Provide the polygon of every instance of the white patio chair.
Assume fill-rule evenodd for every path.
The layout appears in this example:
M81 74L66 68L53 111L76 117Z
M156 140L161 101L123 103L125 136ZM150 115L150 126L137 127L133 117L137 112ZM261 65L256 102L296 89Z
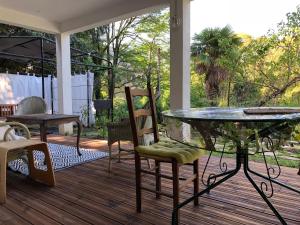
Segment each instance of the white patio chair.
M47 107L46 103L43 98L36 96L32 96L30 97L24 98L18 105L15 115L20 115L33 114L37 114L46 113L47 109Z

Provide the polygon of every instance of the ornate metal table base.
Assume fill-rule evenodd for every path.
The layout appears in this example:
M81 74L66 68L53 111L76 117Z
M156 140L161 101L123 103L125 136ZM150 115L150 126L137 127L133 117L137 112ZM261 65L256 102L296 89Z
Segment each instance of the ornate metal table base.
M235 169L229 170L227 172L227 165L223 163L222 165L222 161L223 153L220 160L220 168L222 173L217 175L213 174L209 175L207 182L207 188L190 198L179 204L177 208L175 208L172 214L172 224L175 225L179 223L176 221L177 215L180 208L193 201L194 199L199 197L206 193L208 193L214 188L218 186L230 178L236 175L242 167L244 173L246 177L250 182L266 203L283 225L287 224L283 217L279 213L269 200L273 195L273 183L274 183L297 193L300 194L300 190L298 190L285 184L281 183L275 179L279 177L280 171L277 176L273 177L270 174L270 170L274 170L273 168L269 168L266 161L265 162L268 176L258 173L252 170L249 166L248 150L239 149L238 147L236 155L236 164ZM269 188L267 183L263 181L261 182L260 187L255 182L250 175L250 173L268 181L271 189L271 194L266 194ZM211 154L209 155L208 161L205 167L204 172L205 173ZM216 178L222 178L217 181ZM224 167L224 169L221 168Z
M207 188L178 205L174 210L172 216L172 225L179 223L176 220L179 209L185 205L216 187L235 175L242 169L245 175L248 180L280 221L283 225L287 224L283 217L279 213L269 200L273 196L274 192L273 184L276 184L291 191L295 192L300 195L300 190L281 183L276 180L280 175L281 171L275 153L276 148L281 145L281 141L289 138L295 126L300 123L300 112L299 108L284 108L280 107L256 108L223 108L213 107L211 108L189 109L169 111L164 112L164 117L172 119L176 119L189 124L199 132L205 145L205 149L211 151L202 176L202 181ZM222 151L219 151L215 146L219 137L231 145L226 153L232 153L235 149L236 159L236 164L234 169L228 169L227 164L222 161L225 150L225 143ZM266 168L266 175L258 173L249 167L249 148L253 153L262 154ZM204 177L209 161L213 151L221 152L220 162L219 163L220 174L211 173L204 182ZM278 167L278 171L275 167L269 166L266 157L266 152L271 152ZM258 185L251 176L256 176L263 180Z

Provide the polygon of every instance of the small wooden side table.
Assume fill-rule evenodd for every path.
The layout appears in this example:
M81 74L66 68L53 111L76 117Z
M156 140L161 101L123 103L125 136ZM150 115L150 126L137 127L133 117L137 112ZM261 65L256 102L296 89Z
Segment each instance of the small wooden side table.
M19 122L27 125L38 124L40 127L40 137L41 141L46 142L47 142L47 129L49 125L58 125L72 122L76 122L78 127L77 134L77 152L79 156L81 156L80 147L79 149L80 136L82 128L82 125L79 116L75 115L55 114L30 114L26 115L18 115L8 116L7 119L8 122L11 121Z

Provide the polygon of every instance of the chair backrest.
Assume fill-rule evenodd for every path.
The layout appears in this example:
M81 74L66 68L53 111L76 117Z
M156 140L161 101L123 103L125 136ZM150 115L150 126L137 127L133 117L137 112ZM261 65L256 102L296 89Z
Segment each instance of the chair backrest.
M159 141L157 123L156 107L155 102L154 96L152 88L148 88L147 90L139 89L135 88L135 89L132 88L127 86L125 89L126 96L129 113L131 127L133 139L134 146L138 146L139 144L139 140L145 136L143 135L152 134L153 134L155 143ZM148 99L150 108L148 109L136 109L135 103L134 101L135 97L147 97ZM138 125L138 121L142 118L147 119L145 120L149 119L149 117L151 118L152 126L151 128L140 126Z
M19 115L34 114L46 113L47 107L46 103L43 98L36 96L32 96L30 97L24 98L18 105L15 115Z

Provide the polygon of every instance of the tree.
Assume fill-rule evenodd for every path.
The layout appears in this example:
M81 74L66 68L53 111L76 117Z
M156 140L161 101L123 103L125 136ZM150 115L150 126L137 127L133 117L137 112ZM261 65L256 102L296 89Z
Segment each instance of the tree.
M201 33L197 34L193 37L193 41L191 49L192 55L196 61L196 71L200 74L205 74L205 87L208 99L211 100L212 106L217 104L216 100L220 95L220 85L222 81L229 77L230 72L229 66L237 57L238 48L241 43L241 39L237 37L229 26L225 26L224 28L208 28L204 29Z
M164 86L169 79L165 79L168 74L169 56L168 33L169 35L169 15L168 11L159 11L157 12L116 22L80 33L72 36L72 42L74 46L97 54L97 55L106 59L105 61L98 61L92 57L85 59L92 64L106 66L108 60L113 66L113 72L108 70L108 73L101 72L95 73L97 80L94 80L97 98L104 98L115 99L115 106L117 111L127 112L123 109L126 105L123 97L124 85L130 84L140 87L145 87L150 84L159 88L162 83ZM168 91L164 97L164 101L168 102ZM117 117L122 116L116 112ZM154 75L156 79L153 79ZM167 90L170 88L166 87Z
M245 77L250 81L260 87L261 98L257 98L253 104L260 106L276 104L280 104L289 105L293 104L293 98L300 95L300 91L297 84L300 82L300 34L300 7L297 7L297 11L286 14L286 20L279 23L276 31L271 31L265 36L252 40L250 44L245 47L242 59L242 65Z

